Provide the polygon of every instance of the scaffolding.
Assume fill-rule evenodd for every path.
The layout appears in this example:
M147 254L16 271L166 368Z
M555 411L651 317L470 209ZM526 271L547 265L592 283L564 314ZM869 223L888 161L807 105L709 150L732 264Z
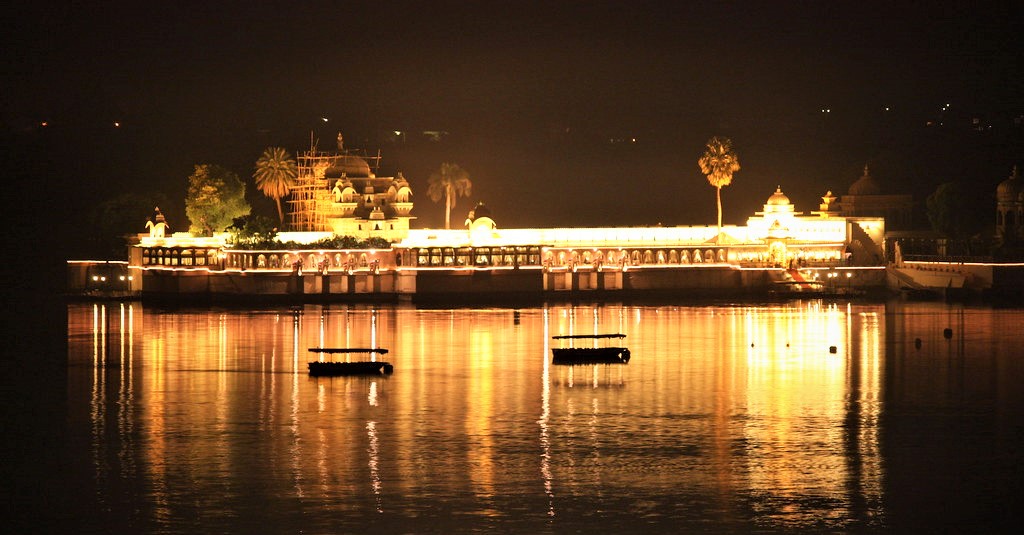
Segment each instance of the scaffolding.
M352 179L375 177L380 165L381 155L379 149L374 156L365 150L340 148L335 152L318 151L313 144L310 149L297 155L298 174L290 191L290 198L287 202L289 213L289 227L291 231L305 231L322 232L331 230L328 219L334 212L334 200L331 192L334 181L340 178L343 174Z

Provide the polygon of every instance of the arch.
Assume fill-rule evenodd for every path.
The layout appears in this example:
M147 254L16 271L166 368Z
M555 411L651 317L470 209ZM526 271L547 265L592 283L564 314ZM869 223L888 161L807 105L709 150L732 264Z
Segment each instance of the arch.
M267 259L265 255L263 254L259 254L257 258L257 267L262 268L266 268L267 266Z
M659 250L656 256L657 260L657 264L665 264L666 262L666 256L664 250Z
M271 254L269 258L269 264L270 268L278 268L280 263L279 255L275 254Z
M584 264L591 264L592 262L592 253L589 251L584 251L582 258Z
M680 263L679 255L677 251L675 250L670 250L668 257L668 260L670 264L676 264Z
M654 261L654 256L651 250L645 250L643 254L643 263L646 264L652 264Z
M639 265L641 260L640 253L638 250L633 250L630 254L630 263L633 265Z
M709 249L705 251L704 255L704 259L705 263L714 263L715 261L715 255L713 250Z
M367 267L368 265L368 258L366 253L361 253L359 257L359 266L362 267Z
M717 254L718 263L719 262L723 262L722 263L726 262L726 253L724 249L718 249Z

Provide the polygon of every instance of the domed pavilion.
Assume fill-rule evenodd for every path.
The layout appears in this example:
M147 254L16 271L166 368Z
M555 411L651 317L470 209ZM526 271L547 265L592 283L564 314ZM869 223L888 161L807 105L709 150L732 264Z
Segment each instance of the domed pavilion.
M289 232L331 232L337 235L352 236L362 239L378 237L393 241L400 240L408 233L413 205L411 187L400 171L396 177L380 177L376 174L380 164L381 154L371 155L366 152L344 148L341 135L338 135L338 152L321 152L314 148L297 156L298 174L289 202Z
M996 236L999 241L1004 242L1024 239L1024 183L1021 179L1018 167L1014 166L1010 176L997 186L996 197Z
M882 186L871 174L867 165L864 165L862 176L850 186L847 194L840 197L837 203L840 215L847 217L881 217L885 219L887 227L893 230L903 230L908 229L912 226L913 200L910 194L894 194L886 192Z

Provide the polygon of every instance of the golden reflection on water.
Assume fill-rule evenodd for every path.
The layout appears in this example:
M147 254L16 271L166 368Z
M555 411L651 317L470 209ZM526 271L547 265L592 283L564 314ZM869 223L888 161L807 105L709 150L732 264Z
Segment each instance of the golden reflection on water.
M620 492L654 501L677 495L677 514L686 514L685 500L702 500L722 518L751 516L767 527L845 526L880 513L884 472L879 437L887 323L885 307L811 302L775 306L665 307L609 305L498 309L431 310L408 307L339 306L257 311L150 311L137 303L69 305L69 401L89 412L72 411L72 423L92 432L92 463L99 492L112 491L114 479L135 483L153 505L152 522L161 524L199 501L216 510L239 508L244 492L278 496L326 511L356 514L414 511L448 503L470 516L495 517L506 514L510 494L547 518L571 513L581 496L603 499ZM557 366L550 364L552 335L623 332L634 358L623 366ZM396 369L392 377L309 378L305 362L319 357L307 347L384 347Z

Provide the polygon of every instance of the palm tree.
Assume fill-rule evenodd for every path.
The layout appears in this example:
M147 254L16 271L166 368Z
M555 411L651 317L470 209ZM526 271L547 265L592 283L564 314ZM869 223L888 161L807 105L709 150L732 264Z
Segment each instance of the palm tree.
M442 163L441 167L430 176L428 182L428 195L432 201L437 202L443 197L445 201L445 228L450 229L450 210L455 207L456 196L470 196L472 185L468 173L456 164Z
M254 176L257 188L268 197L275 200L280 222L283 227L284 221L280 199L288 194L293 185L298 173L296 161L292 157L283 147L268 147L257 161Z
M722 217L721 188L731 184L733 173L741 169L737 155L732 149L732 141L727 138L713 137L706 143L706 151L698 161L701 171L706 175L710 185L716 188L716 193L718 216L717 222L719 236L721 235Z

